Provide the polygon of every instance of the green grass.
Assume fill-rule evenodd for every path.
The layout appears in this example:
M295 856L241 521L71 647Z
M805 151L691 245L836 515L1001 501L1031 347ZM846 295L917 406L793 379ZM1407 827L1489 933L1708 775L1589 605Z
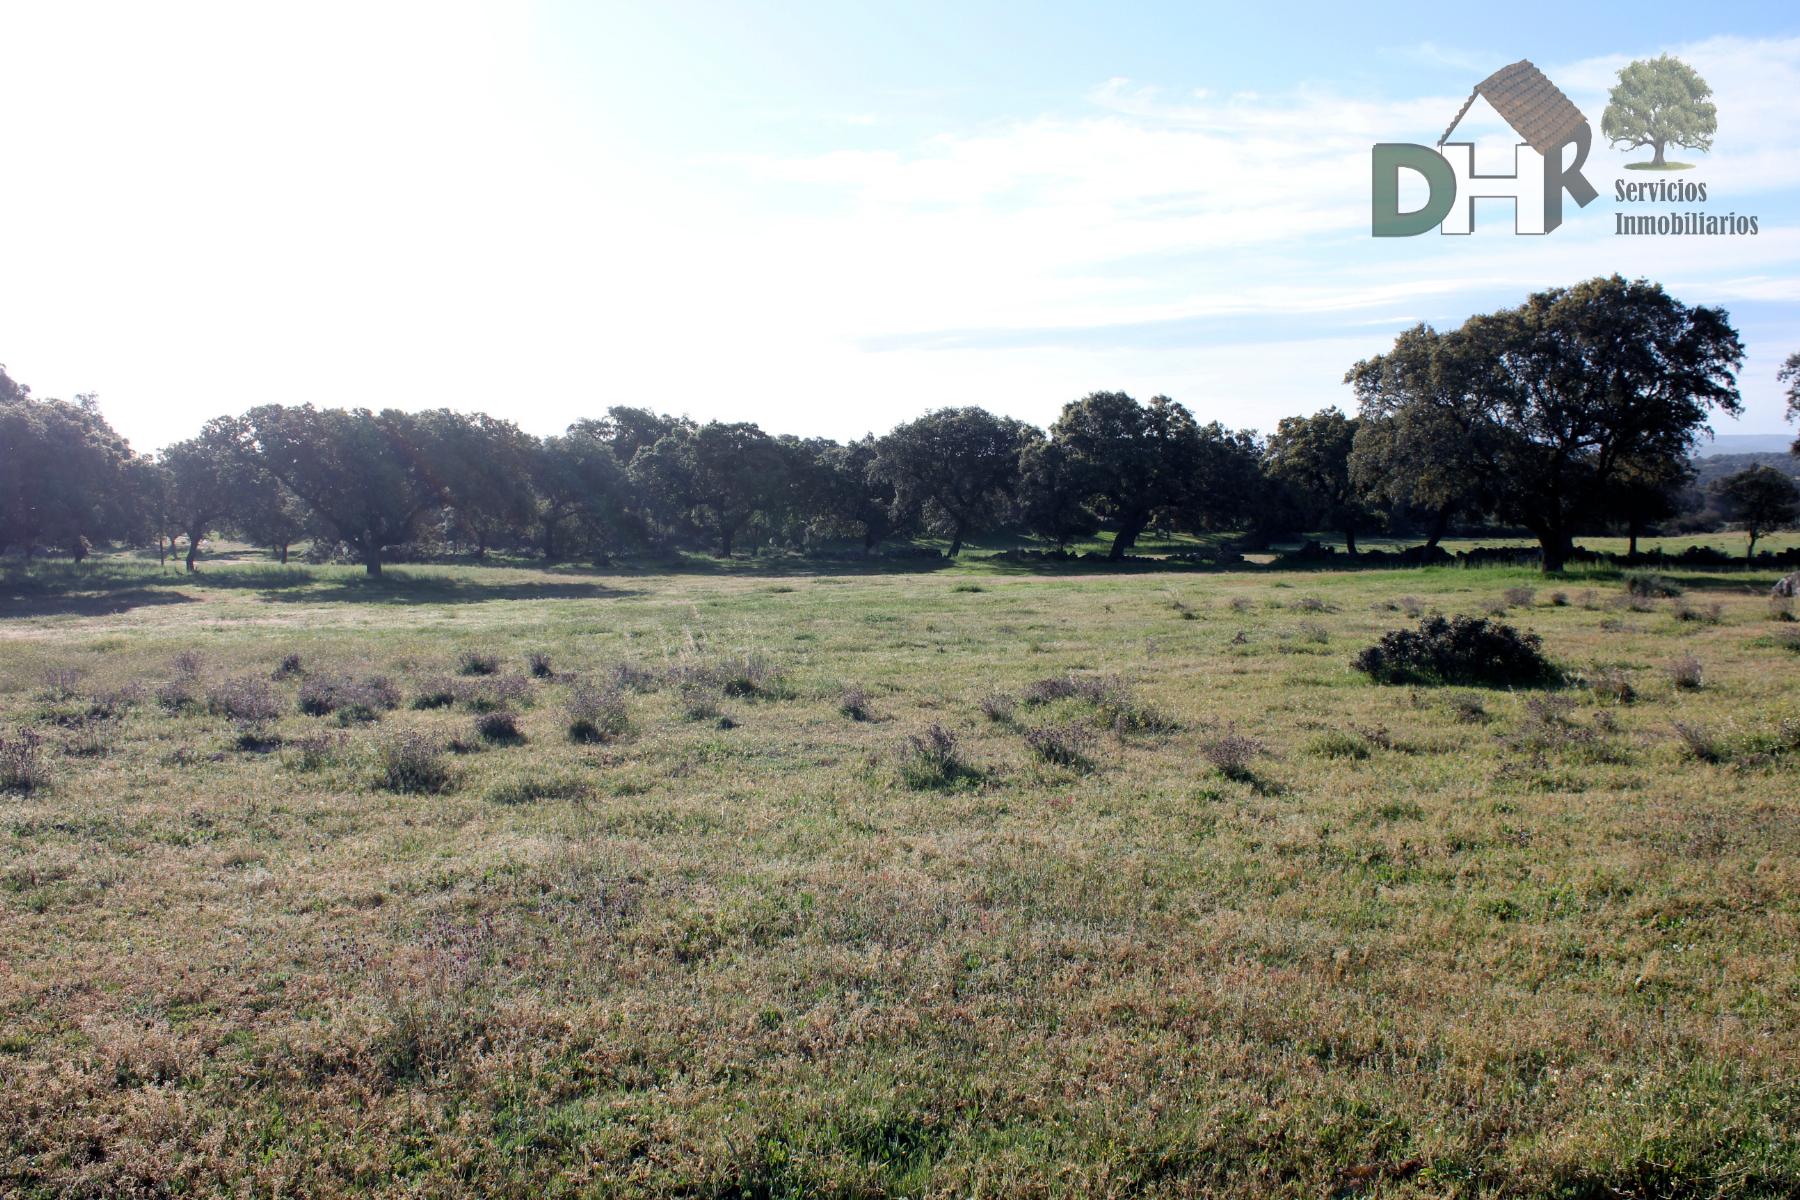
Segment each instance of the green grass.
M678 574L406 567L372 583L352 568L215 564L195 579L108 560L8 575L0 592L0 731L38 730L50 786L0 797L0 1195L643 1195L1786 1196L1800 1189L1800 832L1793 801L1800 748L1794 625L1771 617L1767 572L1669 573L1684 595L1629 605L1615 570L1550 581L1517 569L1103 575L955 567L862 575L748 567ZM1347 666L1353 653L1418 611L1485 612L1503 603L1572 677L1555 692L1375 687ZM300 715L294 700L306 677L390 678L402 702L355 723ZM274 682L284 715L251 731L209 714L204 694L230 679L268 676L291 653L304 673ZM568 703L582 682L622 698L628 721L599 741L570 740ZM921 775L907 745L934 724L950 733L957 770ZM484 741L474 723L495 698L517 716L518 741ZM441 676L471 688L445 707L411 708L414 692ZM1227 776L1208 761L1225 738L1247 739L1249 765ZM1704 665L1703 687L1676 688L1668 665L1690 654ZM430 788L387 786L401 747L410 757ZM458 677L464 652L497 654L498 676ZM1035 753L1027 735L1045 729L1081 753ZM1070 675L1117 677L1089 690L1030 685ZM1681 620L1678 607L1717 603L1720 621ZM980 702L997 691L1018 702L991 720ZM547 652L554 675L529 677L531 652Z

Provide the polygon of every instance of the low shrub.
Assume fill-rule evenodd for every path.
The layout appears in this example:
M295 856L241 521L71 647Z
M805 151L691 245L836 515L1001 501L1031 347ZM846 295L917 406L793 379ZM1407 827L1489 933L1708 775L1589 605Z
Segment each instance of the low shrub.
M1228 778L1241 780L1250 778L1252 765L1256 757L1264 753L1264 746L1258 739L1239 733L1233 725L1222 733L1205 739L1200 746L1200 753L1214 769Z
M530 675L535 678L546 679L554 677L554 671L550 655L544 651L533 651L528 658Z
M511 806L543 800L578 800L588 798L592 793L592 787L587 781L573 774L532 775L502 780L490 786L484 798L493 803Z
M596 743L617 739L630 731L629 715L623 696L616 690L581 682L572 689L567 705L568 724L567 730L570 740L582 743Z
M316 770L341 760L346 746L346 736L340 732L315 731L286 742L288 764L298 770Z
M499 657L483 651L465 651L459 657L459 672L466 676L489 676L499 672Z
M1535 590L1526 586L1514 586L1506 589L1502 594L1502 598L1509 607L1530 607L1534 605L1536 600Z
M47 787L51 780L50 769L43 756L41 735L28 727L18 726L10 733L0 732L0 791L12 792L27 795Z
M497 675L462 681L456 688L458 699L474 712L491 712L528 704L532 697L532 685L526 677L518 675Z
M271 680L281 681L304 674L302 659L298 653L290 652L283 656L271 673Z
M190 650L177 653L172 659L170 666L173 673L178 677L192 679L198 677L203 665L203 658L198 652Z
M1312 753L1327 758L1361 760L1368 758L1372 751L1368 740L1358 734L1343 730L1330 730L1315 737L1309 748Z
M920 790L953 786L971 773L960 757L956 736L941 724L933 723L920 733L909 735L901 745L899 770L902 778L908 787Z
M1671 580L1657 572L1645 570L1632 570L1626 572L1623 578L1626 590L1631 596L1649 599L1670 598L1682 595L1682 588Z
M155 693L158 704L166 710L173 713L188 711L197 707L200 701L199 687L196 679L191 676L179 676L159 685Z
M1478 694L1466 692L1455 692L1444 697L1446 705L1457 720L1466 723L1478 723L1486 720L1488 715L1483 698Z
M1723 605L1716 601L1703 606L1696 606L1684 600L1677 600L1672 605L1673 616L1679 621L1711 625L1721 624L1723 617Z
M1542 653L1540 637L1497 621L1467 616L1448 618L1436 616L1423 619L1417 630L1394 630L1356 656L1352 665L1380 683L1469 684L1492 686L1529 686L1554 682L1558 673Z
M43 699L53 703L66 701L76 697L81 673L76 667L60 666L47 669L43 674L43 690L41 694Z
M679 690L679 708L683 719L690 721L703 721L721 719L722 710L715 692L703 685L685 684Z
M1092 728L1078 722L1042 726L1027 730L1023 736L1026 744L1036 757L1043 761L1060 766L1083 768L1091 765L1091 757L1096 738Z
M1701 762L1716 763L1722 760L1723 752L1718 742L1707 728L1696 723L1678 720L1671 723L1671 728L1684 755Z
M212 715L224 717L244 726L260 726L279 719L284 706L282 700L266 681L253 677L242 677L216 685L207 692L207 708Z
M988 720L997 723L1007 723L1013 719L1016 706L1016 699L1009 693L994 691L983 695L978 702L979 709Z
M1582 676L1581 682L1597 699L1618 704L1630 704L1636 699L1637 694L1628 672L1621 667L1602 666L1594 668Z
M655 691L664 681L664 673L635 663L621 662L612 666L607 673L610 685L616 690L646 693Z
M483 741L502 744L517 744L523 742L524 738L518 726L516 717L512 712L505 710L496 710L479 715L475 721L476 733Z
M839 699L838 712L854 721L861 722L870 720L872 716L871 700L867 692L859 687L850 687L843 691Z
M451 783L451 773L444 760L442 749L434 739L420 731L407 730L399 733L382 742L378 752L378 785L387 790L405 793L436 793L448 790Z
M336 715L341 724L379 720L383 712L398 707L401 697L392 682L385 677L375 676L359 679L341 675L307 678L298 690L297 705L302 713L313 716Z
M1704 667L1700 660L1691 655L1684 655L1668 662L1664 670L1672 685L1679 690L1700 690L1704 685Z
M1069 673L1038 680L1026 686L1021 693L1021 701L1028 707L1036 707L1066 700L1091 706L1118 732L1163 731L1173 727L1173 722L1158 710L1138 700L1127 683L1117 675L1080 675Z
M1302 622L1296 627L1295 635L1298 640L1311 644L1330 644L1330 631L1324 626L1316 622Z
M456 680L445 676L436 676L425 679L417 685L410 706L416 710L428 710L449 707L456 702L460 690Z

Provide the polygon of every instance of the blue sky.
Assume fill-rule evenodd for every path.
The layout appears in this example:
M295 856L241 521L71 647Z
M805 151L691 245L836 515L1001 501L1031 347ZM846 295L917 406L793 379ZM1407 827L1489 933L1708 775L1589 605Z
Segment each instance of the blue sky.
M1780 432L1776 365L1800 345L1800 19L1776 5L1500 6L1446 6L1421 25L1417 7L996 4L673 3L69 6L0 5L0 130L11 184L0 199L0 363L44 395L96 391L114 422L142 449L185 435L207 417L265 401L486 408L545 433L619 402L851 437L946 403L975 403L1045 424L1065 401L1102 387L1173 395L1207 419L1266 429L1281 415L1350 403L1342 372L1416 319L1447 325L1540 288L1612 271L1660 279L1685 301L1725 304L1746 340L1745 417L1719 432ZM1694 157L1713 212L1756 213L1762 232L1752 239L1625 238L1612 235L1613 183L1630 155L1598 144L1586 168L1602 198L1545 239L1512 236L1510 206L1484 201L1473 238L1368 236L1368 150L1373 141L1434 141L1478 79L1520 57L1537 62L1596 124L1618 67L1667 50L1688 60L1714 85L1721 121L1714 152ZM1506 151L1512 137L1479 107L1465 125L1483 155Z

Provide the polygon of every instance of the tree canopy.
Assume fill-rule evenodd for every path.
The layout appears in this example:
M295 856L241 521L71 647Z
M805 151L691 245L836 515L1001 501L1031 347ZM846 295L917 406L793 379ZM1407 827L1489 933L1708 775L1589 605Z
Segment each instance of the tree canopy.
M1602 117L1602 132L1614 145L1629 148L1648 146L1654 148L1653 167L1666 165L1666 147L1671 144L1691 149L1708 150L1717 125L1716 105L1710 100L1711 88L1687 63L1665 54L1653 59L1637 60L1622 68Z

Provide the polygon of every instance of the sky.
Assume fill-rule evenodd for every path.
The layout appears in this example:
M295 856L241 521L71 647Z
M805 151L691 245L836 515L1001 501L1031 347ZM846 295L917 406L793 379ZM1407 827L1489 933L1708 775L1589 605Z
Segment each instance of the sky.
M1203 419L1267 431L1282 416L1353 403L1343 372L1419 320L1445 327L1538 290L1612 272L1659 280L1683 301L1726 306L1745 341L1744 417L1714 422L1720 433L1781 433L1785 406L1774 373L1800 340L1800 12L1777 4L1557 5L1411 5L988 4L976 0L588 3L124 4L0 1L0 364L41 396L97 393L109 420L142 451L191 435L206 418L268 402L484 410L545 434L618 403L840 439L880 431L935 406L972 404L1047 425L1065 402L1099 389L1174 396ZM1370 147L1377 142L1435 143L1478 80L1520 57L1536 62L1597 127L1586 172L1602 196L1547 237L1515 236L1510 201L1480 201L1473 236L1370 237ZM1632 172L1597 132L1609 89L1626 62L1667 52L1686 60L1712 85L1720 119L1714 147L1678 177ZM1756 237L1617 237L1614 194L1617 178L1705 181L1705 212L1756 214ZM1515 138L1480 104L1463 126L1486 169L1503 169Z

